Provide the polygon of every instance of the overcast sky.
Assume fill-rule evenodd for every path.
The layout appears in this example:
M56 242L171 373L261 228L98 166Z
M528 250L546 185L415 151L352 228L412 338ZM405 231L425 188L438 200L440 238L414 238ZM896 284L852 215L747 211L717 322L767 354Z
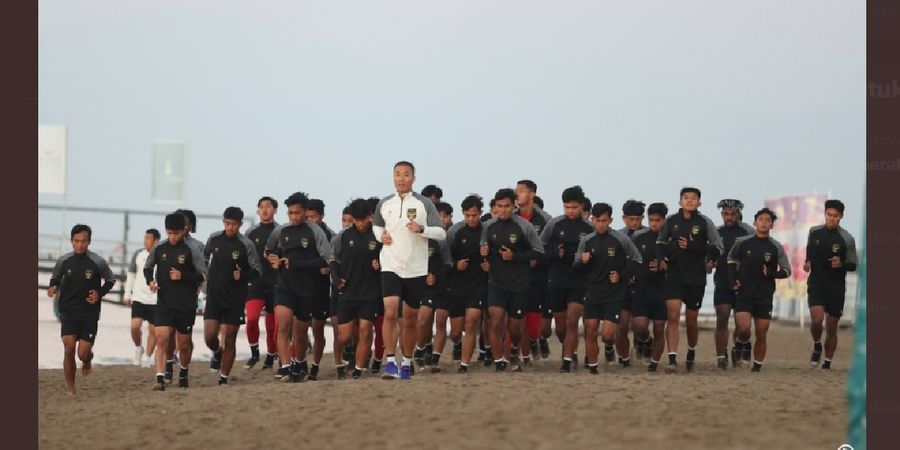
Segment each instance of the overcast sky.
M860 240L865 179L865 3L830 0L733 2L469 1L159 1L148 2L41 0L39 4L39 123L68 126L69 205L162 210L172 209L151 202L151 147L154 139L185 139L188 143L187 206L201 213L219 213L228 205L238 205L251 215L261 194L283 199L298 189L325 200L331 228L339 228L340 210L351 197L390 194L392 163L405 158L417 164L417 191L430 182L440 185L455 209L465 195L474 191L486 197L521 178L535 179L552 215L561 213L559 194L567 186L580 183L592 200L612 203L618 218L623 200L665 201L673 208L682 185L697 185L704 191L701 211L720 222L714 203L724 197L738 197L754 212L767 197L825 191L848 204L844 226ZM84 217L115 238L120 231L111 217ZM63 229L55 215L40 212L41 233ZM62 204L63 196L41 194L40 203ZM217 227L212 223L198 231L203 237Z

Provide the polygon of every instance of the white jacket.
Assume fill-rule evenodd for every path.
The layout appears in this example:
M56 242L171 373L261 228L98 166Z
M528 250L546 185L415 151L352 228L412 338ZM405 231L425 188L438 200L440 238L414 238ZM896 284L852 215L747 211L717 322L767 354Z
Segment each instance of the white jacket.
M414 192L405 194L395 193L381 200L376 208L373 218L373 232L378 242L383 242L383 235L386 230L390 232L392 243L383 247L380 254L380 264L383 272L392 272L403 278L413 278L428 275L428 239L446 240L446 232L442 226L438 212L431 200ZM422 233L414 233L408 230L406 225L412 219L424 228Z
M143 274L143 268L150 253L145 249L141 249L134 254L130 265L127 274L124 297L148 305L155 305L157 302L157 295L150 291Z

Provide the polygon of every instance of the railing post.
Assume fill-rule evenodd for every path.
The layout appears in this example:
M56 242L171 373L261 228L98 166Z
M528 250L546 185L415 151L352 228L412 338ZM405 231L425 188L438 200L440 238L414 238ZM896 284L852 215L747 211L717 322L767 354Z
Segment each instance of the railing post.
M128 264L128 243L130 224L130 213L126 210L124 213L124 224L122 252L123 276L127 278ZM124 302L124 288L120 297L120 301Z

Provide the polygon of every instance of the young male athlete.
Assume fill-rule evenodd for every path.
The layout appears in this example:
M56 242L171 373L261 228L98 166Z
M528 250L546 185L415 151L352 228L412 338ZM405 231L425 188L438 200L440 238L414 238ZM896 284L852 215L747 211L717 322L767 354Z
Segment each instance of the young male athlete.
M274 292L276 280L276 272L268 262L265 247L271 234L279 225L274 219L279 203L271 197L265 196L258 200L257 214L260 221L246 232L246 237L252 241L256 249L258 257L261 263L261 275L249 283L246 304L246 332L252 355L243 368L252 369L260 361L259 341L260 333L259 320L262 310L266 309L265 325L267 352L262 369L272 369L277 355L276 348L276 322L274 308Z
M161 237L158 229L152 228L145 231L144 247L134 253L129 266L126 278L126 284L123 297L124 303L131 306L131 335L135 348L134 365L138 366L145 363L148 367L156 345L154 330L154 309L156 302L156 294L151 292L143 277L143 268L150 251L159 241ZM146 352L142 344L142 328L144 320L148 322L148 332Z
M823 349L821 339L824 319L826 336L824 348L825 358L821 369L830 369L833 356L837 346L837 324L843 312L846 287L846 273L856 270L858 262L854 237L839 225L843 217L845 206L840 200L831 199L825 202L825 224L810 228L808 237L804 270L810 273L808 280L808 299L811 321L811 333L814 345L810 361L814 367L820 363Z
M663 203L651 203L647 209L649 227L635 232L631 239L641 254L642 262L636 273L632 306L632 329L639 346L643 351L643 357L649 361L648 372L656 372L665 346L665 328L667 316L663 293L665 274L657 258L656 242L664 221L668 213L668 207ZM651 339L649 330L651 321L653 329Z
M735 319L739 343L749 342L751 316L755 333L755 343L752 372L760 372L765 357L767 346L766 338L773 306L773 297L775 290L775 279L787 278L791 273L790 263L781 244L768 235L778 217L770 210L764 207L754 215L755 234L738 238L729 253L728 258L729 279L736 293Z
M75 380L76 364L75 357L82 361L82 375L86 376L90 374L93 355L92 348L95 341L101 306L100 300L111 290L115 283L111 270L103 258L88 250L91 241L92 231L88 225L78 224L71 229L70 236L73 251L64 255L57 260L50 279L47 295L52 298L59 294L59 307L61 326L61 337L64 348L64 372L68 394L76 395Z
M723 224L717 230L722 239L723 245L723 252L716 261L707 261L708 271L715 263L715 270L714 281L715 285L714 300L717 321L716 322L715 340L717 359L717 368L727 370L728 323L731 312L735 305L735 292L729 278L727 257L737 238L744 236L755 234L755 230L742 220L743 203L736 199L723 199L717 205L721 210ZM749 360L750 347L744 349L735 337L732 352L732 364L736 367L741 360L742 352L746 351Z
M631 311L632 302L635 288L632 280L627 279L620 317L615 351L619 353L619 364L624 367L630 366L630 350L628 334L631 327L632 316ZM623 204L623 214L622 219L625 226L618 231L630 237L637 231L645 228L643 223L645 204L640 201L630 199ZM606 361L611 362L610 356L614 356L613 349L607 346L605 350ZM641 356L644 351L644 347L638 347L638 342L635 338L635 345L636 355Z
M337 322L337 310L332 308L331 279L328 266L320 269L320 287L322 292L318 297L320 303L313 307L312 322L313 346L313 361L307 378L312 381L317 380L321 361L324 354L325 344L325 331L326 319L331 318L333 324ZM325 203L319 199L310 199L306 212L306 220L315 224L321 228L330 244L335 234L324 221L325 215ZM337 341L337 329L333 326L333 343ZM333 350L337 353L340 349L333 345Z
M522 350L523 364L529 366L533 354L535 358L542 356L542 353L549 357L549 344L541 334L545 329L550 336L550 317L544 319L543 311L549 302L549 290L547 284L547 259L545 254L539 254L537 258L531 261L529 300L526 311L524 340L519 345ZM528 179L518 180L516 187L516 214L532 224L536 232L539 236L552 217L534 203L538 185L533 181Z

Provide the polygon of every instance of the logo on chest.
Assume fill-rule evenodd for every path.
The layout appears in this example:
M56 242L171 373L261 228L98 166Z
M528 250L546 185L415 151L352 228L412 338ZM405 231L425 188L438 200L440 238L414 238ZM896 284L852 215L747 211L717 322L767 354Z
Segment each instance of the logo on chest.
M85 270L84 275L85 273L85 279L89 280L93 278L94 273L92 270L88 269L89 270Z
M180 264L184 264L186 261L186 255L184 254L179 254L176 259L179 265Z
M308 248L309 242L308 238L304 238L306 237L302 238L301 237L300 243L303 249L304 248Z
M233 250L231 253L231 258L234 260L238 260L240 256L240 252L237 250Z
M832 252L834 253L838 253L840 250L840 244L833 244L832 247Z
M434 254L434 248L429 246L428 253L429 258L433 256Z
M162 261L167 261L167 255L166 253L162 253L161 258Z
M765 252L763 256L764 261L768 263L771 259L772 258L772 254L769 252Z
M518 238L517 234L514 233L509 235L509 240L511 244L515 244L518 240Z
M533 225L534 229L535 229L536 233L540 234L542 227L541 225Z
M377 246L377 242L375 241L370 241L368 244L368 248L371 252L372 251L376 250Z
M408 208L406 213L409 220L415 220L417 217L417 209L415 208Z
M694 235L698 235L700 232L700 226L698 225L693 225L691 229L691 233Z
M615 257L616 253L616 251L615 247L608 247L607 250L607 255L610 257Z
M348 245L348 246L352 248L353 246L354 248L354 242L353 240L349 240Z

